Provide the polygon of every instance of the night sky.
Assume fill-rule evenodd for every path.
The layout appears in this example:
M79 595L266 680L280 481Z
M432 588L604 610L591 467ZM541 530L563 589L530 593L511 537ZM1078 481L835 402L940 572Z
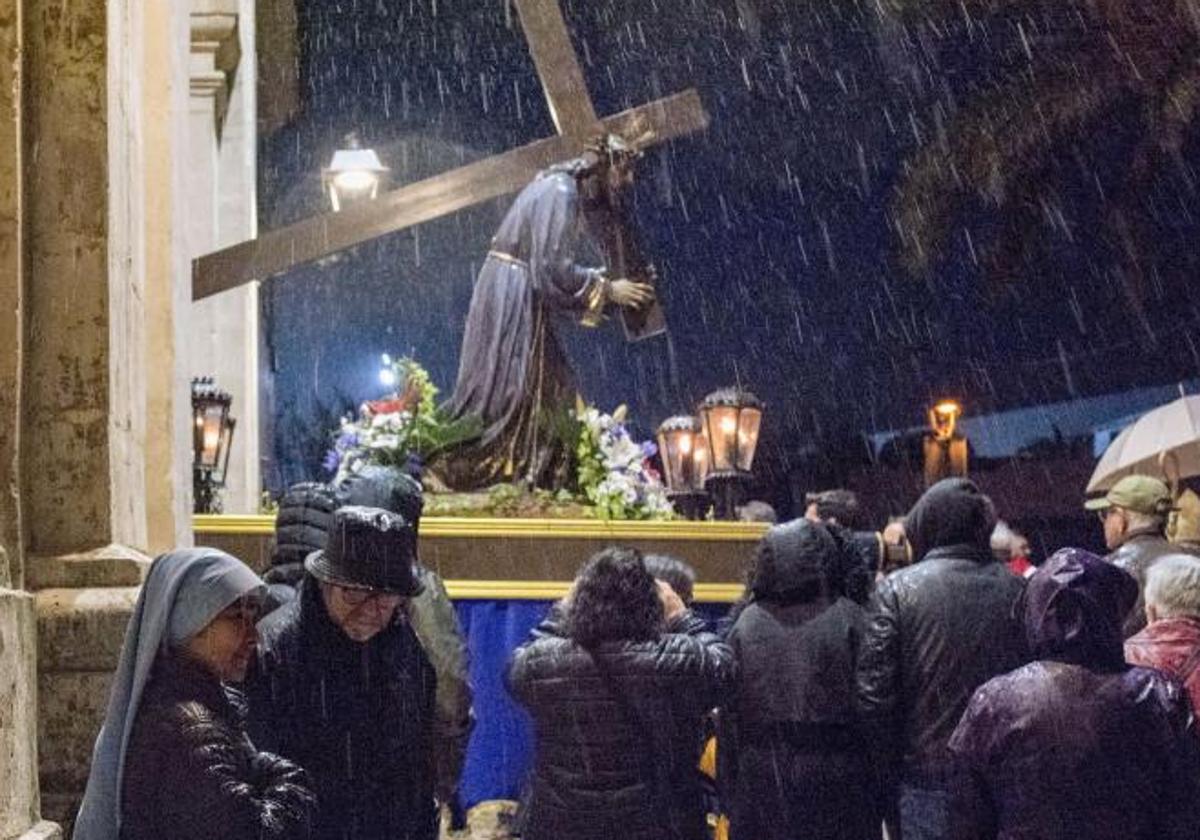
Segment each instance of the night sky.
M607 410L625 401L646 435L666 415L685 412L709 391L739 380L768 403L760 466L780 478L812 447L838 446L857 433L918 424L931 397L960 395L971 414L1194 377L1200 370L1197 346L1195 167L1199 152L1195 129L1185 124L1171 148L1148 156L1139 142L1167 129L1146 118L1145 102L1171 103L1168 71L1138 66L1163 29L1172 39L1156 51L1194 60L1195 22L1155 19L1152 2L1135 36L1073 4L1006 3L989 15L979 2L801 2L785 0L562 0L597 111L603 116L694 85L712 116L710 129L647 154L636 191L636 211L647 249L658 266L671 337L629 346L616 323L592 332L564 323L560 330L586 398ZM299 0L302 110L292 123L260 139L260 222L264 230L325 210L319 175L344 133L354 130L381 155L399 186L554 133L519 24L501 0ZM345 402L378 396L378 354L414 354L449 395L475 274L511 196L369 243L266 285L263 304L274 382L275 465L265 478L273 486L313 476L313 431ZM911 201L945 244L922 272L903 260L905 173L926 158L952 178L971 177L938 150L990 148L994 139L1000 163L989 193L972 192L948 209ZM1116 207L1138 245L1133 258L1111 224ZM1078 106L1099 77L1113 83L1086 112ZM1118 45L1124 70L1093 71L1110 65ZM977 165L978 151L959 159Z

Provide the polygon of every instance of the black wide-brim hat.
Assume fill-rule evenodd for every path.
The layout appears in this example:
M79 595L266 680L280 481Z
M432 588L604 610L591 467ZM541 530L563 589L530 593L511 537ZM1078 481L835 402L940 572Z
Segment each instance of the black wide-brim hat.
M415 572L417 535L414 527L402 515L377 508L357 506L340 507L335 513L325 549L311 553L305 560L305 569L320 581L344 587L384 592L409 597L419 595L424 588Z

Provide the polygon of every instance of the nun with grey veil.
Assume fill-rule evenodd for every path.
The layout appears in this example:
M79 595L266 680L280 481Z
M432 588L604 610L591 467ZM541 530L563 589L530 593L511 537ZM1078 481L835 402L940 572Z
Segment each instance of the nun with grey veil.
M241 680L256 648L255 623L265 586L258 576L236 558L214 549L199 548L168 553L154 560L130 619L105 718L95 745L89 779L73 835L76 840L286 840L308 836L313 799L303 770L279 757L256 750L246 736L244 700L227 684Z

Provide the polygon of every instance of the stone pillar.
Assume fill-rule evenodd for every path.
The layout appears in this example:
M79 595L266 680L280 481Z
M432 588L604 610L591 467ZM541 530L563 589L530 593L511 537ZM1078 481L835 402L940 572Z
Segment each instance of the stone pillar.
M24 261L18 480L25 587L35 589L38 638L38 758L43 812L68 821L77 809L129 611L148 562L147 551L165 548L187 535L187 466L176 461L185 435L173 380L176 302L187 272L170 232L180 200L171 173L181 168L174 128L155 136L153 121L183 119L171 105L171 90L185 77L181 58L176 69L170 59L172 38L184 58L187 46L173 6L141 0L20 0L24 11L23 90Z
M190 357L185 342L189 329L191 269L186 234L188 214L185 167L178 164L186 156L189 59L188 13L175 3L146 3L145 8L145 31L160 34L146 39L144 55L145 70L144 109L147 218L158 222L147 226L146 247L147 358L156 361L147 368L146 498L150 554L157 554L174 547L192 545L192 488L191 484L192 432L190 402Z
M23 536L20 497L20 396L22 384L23 337L21 324L24 287L24 265L21 146L22 126L19 98L20 87L21 21L19 0L0 0L0 336L5 336L0 342L0 555L7 554L0 564L0 589L23 586Z
M191 20L191 68L189 112L189 195L193 212L189 216L188 240L194 257L256 236L256 167L255 78L254 47L254 0L195 0ZM261 489L258 416L258 285L251 284L194 303L190 320L191 376L212 375L219 386L233 395L232 414L237 420L222 499L226 513L256 513Z

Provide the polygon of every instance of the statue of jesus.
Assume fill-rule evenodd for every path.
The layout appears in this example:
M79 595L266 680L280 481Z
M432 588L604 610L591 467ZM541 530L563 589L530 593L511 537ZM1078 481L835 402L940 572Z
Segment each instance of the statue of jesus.
M610 278L604 267L585 267L575 260L584 233L598 240L621 213L621 200L632 182L637 151L618 136L608 134L592 143L581 157L543 170L518 196L497 231L476 282L466 324L455 391L444 408L452 419L477 418L481 423L481 434L443 454L433 465L435 473L450 489L466 491L501 483L521 482L533 487L560 488L570 481L565 415L575 403L574 379L551 322L555 313L568 313L584 326L598 326L608 305L638 310L654 302L653 286L626 278Z

